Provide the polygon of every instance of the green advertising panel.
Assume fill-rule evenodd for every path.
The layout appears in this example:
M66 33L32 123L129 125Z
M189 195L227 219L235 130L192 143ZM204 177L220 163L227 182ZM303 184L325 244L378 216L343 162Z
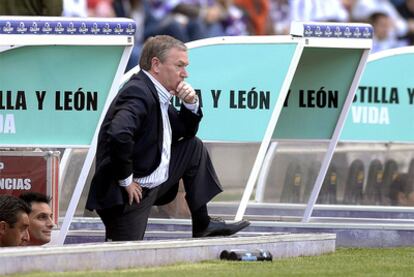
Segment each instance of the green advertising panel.
M278 43L244 43L207 45L193 48L189 50L190 65L188 69L189 75L188 80L201 96L204 116L198 135L201 139L212 141L251 142L258 142L262 141L268 123L296 49L298 43Z
M0 53L0 65L2 72L0 76L0 145L74 145L85 146L90 144L121 59L125 46L27 46L5 51Z
M115 90L117 86L132 47L136 26L133 20L125 18L76 18L60 17L0 16L0 147L90 147L104 110L108 105L108 99L116 94Z
M289 94L286 100L272 137L274 139L309 139L314 140L331 138L350 88L363 53L363 49L318 48L305 47L297 69L290 87Z
M367 65L358 88L340 139L342 141L405 142L414 142L414 80L413 76L414 54L414 48L403 48L408 51L398 53L394 51L388 56L381 54L380 58L372 59L378 55L372 55Z

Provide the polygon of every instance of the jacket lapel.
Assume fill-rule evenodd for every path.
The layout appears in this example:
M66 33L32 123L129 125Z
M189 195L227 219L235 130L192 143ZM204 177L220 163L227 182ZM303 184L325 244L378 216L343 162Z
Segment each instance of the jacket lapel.
M160 102L158 94L154 84L153 83L147 75L141 70L140 70L136 76L137 78L142 80L146 85L149 89L149 90L152 95L156 100L157 105L156 110L157 108L157 115L148 115L149 118L153 117L156 122L158 130L159 137L158 138L158 148L161 154L162 153L163 135L163 123L161 111Z
M136 78L143 80L146 85L149 89L151 93L155 98L159 104L159 97L155 87L153 83L147 75L141 70L140 70L136 76Z

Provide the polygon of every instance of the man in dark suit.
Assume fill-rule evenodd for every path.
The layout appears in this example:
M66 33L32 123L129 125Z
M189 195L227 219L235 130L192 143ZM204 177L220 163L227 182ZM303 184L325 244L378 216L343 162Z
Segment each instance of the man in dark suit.
M164 35L149 38L144 44L139 63L141 70L126 83L111 104L100 130L96 160L96 171L92 181L86 207L91 210L96 210L105 225L107 241L139 240L143 239L151 207L168 203L174 199L177 193L179 179L183 180L186 193L186 200L191 213L193 230L193 237L218 236L231 235L248 226L250 222L242 221L231 224L208 217L207 203L222 190L207 151L202 142L195 137L202 114L195 90L183 80L187 77L186 67L189 63L186 46L179 40ZM173 94L182 100L179 112L169 103Z

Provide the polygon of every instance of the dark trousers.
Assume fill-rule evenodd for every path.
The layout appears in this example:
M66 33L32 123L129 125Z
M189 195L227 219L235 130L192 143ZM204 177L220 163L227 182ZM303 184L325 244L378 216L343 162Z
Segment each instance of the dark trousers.
M186 200L191 212L193 212L205 205L216 195L222 191L221 187L207 151L202 142L197 137L180 141L172 146L168 180L162 184L154 188L150 189L143 188L143 196L139 204L134 201L132 205L126 204L97 211L105 226L106 232L106 240L116 241L139 240L143 239L151 209L154 204L163 204L174 199L177 193L179 179L183 179L186 195Z

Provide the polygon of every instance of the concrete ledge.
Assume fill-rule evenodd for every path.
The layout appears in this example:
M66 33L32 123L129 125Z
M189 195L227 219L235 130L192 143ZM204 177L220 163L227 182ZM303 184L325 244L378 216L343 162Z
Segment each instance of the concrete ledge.
M310 223L275 221L251 221L251 225L237 234L239 236L252 236L286 233L336 233L336 246L343 247L391 247L414 246L414 221L411 219L396 219L370 218L366 219L362 218L344 218L326 218L312 217ZM191 220L187 219L172 219L150 218L144 240L155 240L191 238ZM72 223L71 228L65 242L71 244L91 242L104 242L104 226L99 218L84 218L75 218Z
M240 237L228 237L201 239L190 239L159 241L119 242L92 244L83 244L59 246L4 248L0 249L0 274L7 274L37 271L57 272L64 271L107 270L148 266L157 266L183 262L196 262L204 260L218 259L222 250L228 250L236 248L240 248L252 250L260 248L270 251L275 259L300 256L318 255L335 251L336 234L319 233L321 234L286 234Z

